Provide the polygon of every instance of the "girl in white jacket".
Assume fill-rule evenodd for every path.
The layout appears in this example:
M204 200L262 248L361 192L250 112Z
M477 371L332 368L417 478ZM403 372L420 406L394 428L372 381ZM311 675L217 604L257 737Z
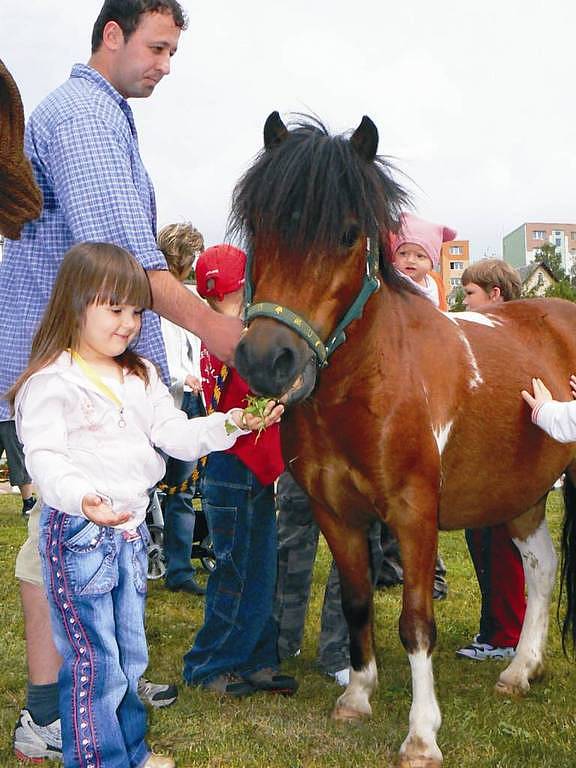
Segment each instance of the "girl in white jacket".
M59 680L64 766L92 765L120 768L130 765L170 768L173 759L152 755L145 741L147 716L137 693L137 684L148 663L144 624L148 534L144 523L149 491L164 475L165 463L156 448L183 460L195 460L211 451L229 449L239 436L262 425L260 419L239 409L190 420L176 406L153 366L129 348L140 332L142 310L151 304L147 274L129 253L111 244L85 243L74 246L63 259L48 307L36 334L28 367L8 395L14 404L17 433L24 446L26 465L44 500L41 522L40 547L56 645L63 659ZM266 427L280 419L282 406L269 404L264 422Z

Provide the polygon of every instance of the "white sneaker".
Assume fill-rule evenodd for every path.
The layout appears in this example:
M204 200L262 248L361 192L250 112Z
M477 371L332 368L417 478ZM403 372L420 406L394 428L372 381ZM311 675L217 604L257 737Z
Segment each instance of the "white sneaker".
M57 760L62 760L62 750L61 723L59 719L45 726L41 726L35 723L28 709L22 709L14 733L13 741L14 751L18 760L36 762L40 762L44 759Z
M178 693L176 685L172 684L155 684L143 677L138 680L137 692L142 702L156 708L161 708L169 706L176 700Z
M335 680L335 681L339 686L346 687L349 685L350 679L350 670L348 667L341 670L334 672L327 673L329 677Z
M474 660L500 660L514 657L516 652L515 647L497 647L487 643L478 642L478 634L470 644L456 651L457 656Z

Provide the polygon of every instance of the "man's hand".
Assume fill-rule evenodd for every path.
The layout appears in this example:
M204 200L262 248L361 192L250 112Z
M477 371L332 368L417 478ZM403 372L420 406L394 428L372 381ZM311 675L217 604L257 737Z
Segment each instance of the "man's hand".
M130 520L133 516L131 512L115 513L110 505L98 495L94 494L86 494L82 500L82 512L86 518L100 526L116 526Z

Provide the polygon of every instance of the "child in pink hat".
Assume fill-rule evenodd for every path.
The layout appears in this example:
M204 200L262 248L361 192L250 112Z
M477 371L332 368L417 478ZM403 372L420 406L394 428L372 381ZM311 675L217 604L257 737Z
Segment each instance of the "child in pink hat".
M444 287L437 270L439 266L442 243L448 241L454 240L456 236L456 231L444 226L423 220L410 213L403 213L400 218L400 228L398 233L391 235L393 262L399 272L414 282L424 295L443 311L447 311L447 305Z

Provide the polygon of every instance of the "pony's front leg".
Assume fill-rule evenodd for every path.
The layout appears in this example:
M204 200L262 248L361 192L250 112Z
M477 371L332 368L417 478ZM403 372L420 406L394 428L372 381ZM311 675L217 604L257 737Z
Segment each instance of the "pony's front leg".
M436 641L436 627L434 619L432 598L435 562L437 551L437 531L435 525L435 516L431 516L430 524L421 518L414 524L407 523L408 513L397 530L401 552L404 575L403 604L399 625L401 641L408 655L412 678L412 702L409 718L409 732L400 749L400 768L437 768L442 765L442 754L435 739L441 723L441 715L435 694L431 655Z
M374 649L373 626L372 576L369 549L368 533L366 529L348 528L339 520L335 525L333 519L323 519L317 514L321 528L327 540L337 565L340 577L343 611L348 625L350 638L350 682L343 694L338 698L332 715L335 720L355 721L371 715L370 697L378 683Z
M527 588L527 606L523 625L515 656L509 665L500 675L495 687L497 693L509 696L526 695L530 688L530 681L538 678L544 670L544 655L548 629L549 607L554 584L557 560L555 552L544 517L545 499L527 514L509 524L513 539L521 554ZM521 530L526 518L529 524L538 526L528 535Z

